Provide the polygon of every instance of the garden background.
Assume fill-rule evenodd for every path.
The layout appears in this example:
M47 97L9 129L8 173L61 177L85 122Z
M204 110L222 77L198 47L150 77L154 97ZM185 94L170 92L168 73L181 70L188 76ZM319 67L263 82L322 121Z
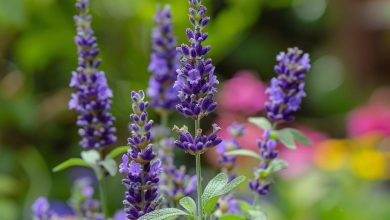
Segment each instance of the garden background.
M233 121L245 122L247 117L263 115L264 91L268 81L273 75L276 54L288 47L297 46L311 54L312 69L307 76L307 97L294 125L312 138L314 145L310 148L302 146L295 152L281 151L282 155L290 164L290 168L278 178L271 195L261 200L271 220L307 220L314 219L361 220L370 219L381 220L390 219L390 73L390 0L207 0L206 4L213 19L207 29L211 37L206 42L212 45L211 55L216 65L217 76L221 82L218 97L219 107L211 120L218 121L223 129L221 136L227 137L226 127ZM67 105L71 91L68 87L71 71L77 67L76 48L73 41L75 33L73 0L0 0L0 220L29 219L32 202L40 195L48 195L55 207L66 212L65 202L69 197L69 188L75 178L90 173L86 170L76 168L60 173L52 173L51 169L62 161L79 155L77 128L75 124L76 113L69 110ZM150 38L156 4L171 4L175 31L180 43L185 42L184 29L188 26L186 1L180 0L91 0L94 28L97 35L103 61L101 69L105 71L114 95L112 112L117 119L118 140L116 146L126 145L128 134L127 126L130 112L130 90L146 89L150 75L147 69L150 52ZM110 213L121 208L124 189L119 176L109 181ZM246 148L255 149L255 140L260 137L262 131L247 123L247 135L239 141ZM214 175L218 170L211 151L206 157L208 170L205 174L206 179ZM178 151L178 164L186 164L194 174L192 158ZM240 160L240 173L251 173L253 162ZM169 125L190 123L176 113Z

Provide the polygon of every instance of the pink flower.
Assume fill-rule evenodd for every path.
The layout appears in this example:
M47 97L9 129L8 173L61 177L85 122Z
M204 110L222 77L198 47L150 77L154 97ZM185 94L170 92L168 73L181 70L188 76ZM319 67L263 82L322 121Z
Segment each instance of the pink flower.
M348 134L352 137L360 136L365 134L374 133L378 133L383 135L390 136L390 105L389 101L390 93L388 87L387 89L381 88L375 92L372 96L370 100L366 105L359 107L350 113L347 120L347 128Z
M264 108L264 103L267 98L265 94L265 86L263 82L259 80L255 72L243 70L235 74L233 78L225 82L220 91L220 94L218 98L220 106L218 109L224 111L228 111L233 112L242 113L246 115L252 115L258 112Z

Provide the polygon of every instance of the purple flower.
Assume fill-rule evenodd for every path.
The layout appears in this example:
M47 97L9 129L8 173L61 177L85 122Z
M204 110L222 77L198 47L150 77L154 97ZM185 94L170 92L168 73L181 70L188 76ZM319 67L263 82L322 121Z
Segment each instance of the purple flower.
M224 154L230 151L236 150L241 148L238 143L237 139L243 135L245 131L245 127L241 124L234 122L228 129L229 133L233 136L233 140L225 140L220 144L216 147L216 152L219 157L218 163L221 165L222 171L228 175L230 180L234 179L237 176L234 169L236 164L236 156L229 156ZM221 213L239 213L240 210L237 204L237 200L234 197L233 193L229 193L229 194L222 196L219 200L217 205L218 209Z
M127 190L125 194L125 198L124 202L127 219L135 220L145 214L154 210L160 205L161 201L158 191L159 175L161 172L161 160L154 160L156 155L153 151L151 132L153 121L148 119L148 115L146 111L150 103L144 101L145 95L143 91L136 92L132 91L131 93L133 114L130 115L131 121L129 129L131 135L128 141L130 149L122 158L122 163L119 167L119 172L126 174L125 180L124 178L122 182L126 186Z
M160 188L166 199L170 202L175 205L179 204L179 200L184 197L189 195L196 190L196 176L191 176L186 174L186 170L185 166L182 166L178 169L172 166L172 169L164 169L164 174L167 176L161 182Z
M275 71L278 76L272 79L269 87L266 91L269 97L269 100L266 104L265 108L269 119L277 122L285 121L289 122L294 120L293 113L297 111L300 107L302 100L306 95L304 91L305 81L304 83L305 75L311 68L309 56L307 53L304 53L296 47L294 48L289 48L287 52L281 52L277 57L278 64L275 67Z
M53 216L53 212L50 209L50 205L46 197L40 197L33 203L32 208L32 213L35 220L49 220Z
M79 216L88 219L103 219L103 214L99 212L100 210L100 201L93 199L94 193L94 189L92 185L92 180L87 177L79 179L76 180L72 189L72 195L70 199L70 204L73 209L77 212Z
M151 105L159 111L168 111L174 109L178 102L177 89L173 88L174 81L176 80L176 70L179 66L179 58L176 49L177 41L173 34L170 8L167 4L163 9L159 8L154 18L156 26L153 31L152 36L152 53L150 57L150 63L148 69L153 74L149 81L149 87L147 91L148 96L151 98Z
M171 135L169 129L160 126L153 129L152 134L154 140L159 149L158 156L161 161L163 171L160 176L159 188L165 199L165 206L169 207L170 205L177 204L182 197L188 196L195 191L196 181L196 176L191 176L186 174L186 169L184 165L179 168L177 168L174 163L174 150L175 144L173 138L166 138Z
M229 193L228 195L222 196L218 202L217 207L219 212L225 214L223 213L227 213L240 214L241 210L238 204L237 199L234 198L232 193Z
M222 142L221 138L217 137L217 132L221 129L215 124L213 124L213 130L211 134L207 135L203 135L202 133L202 129L198 129L194 138L188 131L188 129L185 125L181 128L179 128L175 126L174 129L179 134L178 138L175 142L176 147L180 148L181 149L190 154L195 155L198 153L203 153L208 149L218 145Z
M75 17L75 21L77 28L77 33L75 40L78 50L78 68L72 74L70 86L76 90L71 96L69 103L69 108L78 111L77 125L80 127L79 134L82 139L79 144L86 149L99 149L112 144L116 141L115 130L113 124L115 119L110 113L112 93L107 84L105 73L98 70L101 60L97 58L99 51L95 35L92 29L91 24L92 17L89 13L89 0L77 0L76 7L79 14Z
M263 136L263 140L258 140L257 145L260 151L260 155L262 160L259 166L255 171L255 179L249 181L249 188L254 191L261 195L268 195L272 181L271 176L261 174L266 171L272 161L278 157L278 152L276 148L277 146L277 142L271 139L271 133L269 130L265 130Z
M229 177L231 179L235 178L234 168L235 166L236 160L236 156L228 156L224 154L230 151L235 150L236 150L241 148L238 143L237 138L241 137L244 133L245 129L243 125L238 123L233 123L228 129L230 134L233 136L233 140L225 140L220 144L216 147L216 152L219 157L218 161L222 168L223 172L225 172Z
M201 0L189 0L190 7L189 12L189 19L193 27L192 31L189 27L186 31L186 34L189 41L189 45L183 44L177 48L177 50L181 56L181 67L177 71L177 79L173 88L178 88L178 94L180 101L176 107L178 111L187 117L198 120L208 115L216 109L217 104L214 100L214 96L217 91L215 87L218 83L218 81L214 73L215 68L212 63L210 58L206 58L206 54L210 51L211 47L209 46L203 46L202 43L207 39L208 35L204 30L210 18L206 16L206 7L201 4Z

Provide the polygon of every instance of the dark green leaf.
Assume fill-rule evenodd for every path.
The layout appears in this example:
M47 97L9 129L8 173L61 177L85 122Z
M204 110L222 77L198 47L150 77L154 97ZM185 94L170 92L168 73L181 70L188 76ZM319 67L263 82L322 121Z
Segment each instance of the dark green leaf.
M70 167L75 166L82 166L92 168L92 166L85 161L79 158L72 158L65 161L53 168L53 172L56 172L61 171Z
M225 154L225 155L232 156L244 156L251 157L258 160L262 160L262 159L259 154L253 151L244 149L240 149L236 150L230 151L226 153Z
M129 146L120 146L122 147L118 147L111 151L106 157L107 158L109 158L113 159L120 155L121 155L127 152L130 148Z
M188 216L186 217L192 216L190 217L191 219L194 217L179 209L175 208L165 208L163 209L159 209L149 213L139 218L139 220L163 220L167 219L171 217L180 216Z
M263 117L252 117L248 119L249 122L254 124L259 127L265 130L272 130L272 124L268 121L269 120Z

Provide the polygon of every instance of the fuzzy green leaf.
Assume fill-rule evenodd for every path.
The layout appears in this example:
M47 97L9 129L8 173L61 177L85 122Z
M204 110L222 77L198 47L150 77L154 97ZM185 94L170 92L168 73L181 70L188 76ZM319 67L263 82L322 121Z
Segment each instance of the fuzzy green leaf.
M271 130L272 128L272 124L268 121L269 120L263 117L250 117L248 120L249 122L254 124L259 127L265 130Z
M81 158L86 162L93 165L98 163L97 162L100 160L100 155L98 151L94 150L91 150L87 151L82 151L81 154Z
M106 158L110 158L113 159L120 155L121 155L127 152L130 148L129 146L120 146L122 147L118 147L113 150L109 153L107 154Z
M196 204L194 200L190 197L187 196L187 197L182 198L179 202L179 204L189 212L189 213L194 214L196 213Z
M230 151L226 153L225 154L225 155L230 156L244 156L251 157L258 160L262 160L262 159L259 154L253 151L244 149L239 149L237 150Z
M249 216L251 220L267 220L267 218L265 214L261 211L257 210L250 210L249 212Z
M219 193L221 195L223 195L231 191L235 188L237 187L246 180L246 177L244 176L239 176L237 177L231 181L222 188Z
M100 162L100 163L111 176L115 176L116 174L118 169L116 161L114 159L106 158L106 159Z
M239 200L237 201L238 205L243 213L248 213L249 211L249 210L253 207L245 201Z
M206 202L216 194L227 184L228 180L228 176L224 173L219 173L208 183L203 193L202 197L202 201L205 206Z
M296 150L296 145L294 141L294 137L292 133L288 130L284 129L277 131L278 140L286 147L290 149Z
M276 159L272 160L268 168L268 169L270 173L275 173L279 171L287 168L288 167L288 163L286 161L279 159Z
M90 164L83 160L79 158L71 158L65 161L53 168L53 172L56 172L64 170L70 167L77 166L82 166L90 168L92 168L92 166Z
M239 176L228 183L222 185L222 184L213 192L209 198L204 200L203 207L203 208L206 213L211 213L213 212L218 201L221 196L229 192L235 188L240 184L245 181L246 177L242 176Z
M302 144L307 146L311 146L313 144L311 140L304 134L298 130L296 129L291 128L287 128L282 130L288 130L293 136L294 140Z
M151 212L139 218L139 220L164 220L168 219L172 217L179 216L186 216L190 218L191 219L193 219L193 216L179 209L175 208L166 208L162 209L159 209ZM189 217L190 216L192 217Z

